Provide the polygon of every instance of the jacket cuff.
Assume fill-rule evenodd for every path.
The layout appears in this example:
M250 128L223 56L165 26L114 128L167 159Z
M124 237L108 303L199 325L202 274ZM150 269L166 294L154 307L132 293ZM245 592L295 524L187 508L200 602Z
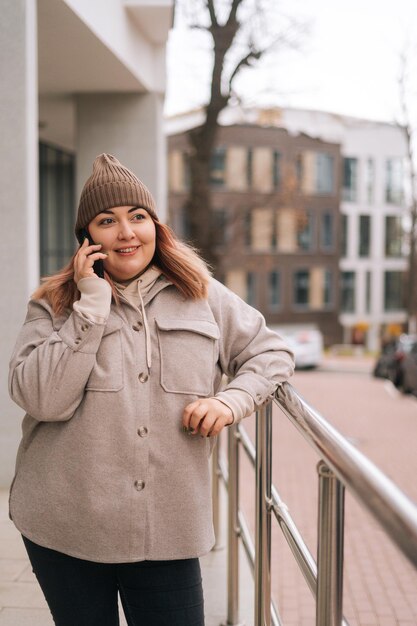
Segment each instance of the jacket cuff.
M105 324L108 318L110 312L112 292L109 283L105 280L92 277L83 278L78 282L77 286L81 294L81 299L73 304L73 309L85 319L96 324Z
M217 393L214 397L230 408L233 414L233 420L232 424L235 424L239 422L244 418L252 414L255 409L255 404L251 395L245 391L238 389L228 389L228 390Z

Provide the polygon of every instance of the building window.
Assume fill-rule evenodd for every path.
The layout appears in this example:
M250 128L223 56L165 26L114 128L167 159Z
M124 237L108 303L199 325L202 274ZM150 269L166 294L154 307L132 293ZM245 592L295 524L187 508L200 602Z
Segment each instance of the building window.
M386 216L385 221L385 257L401 257L402 255L403 232L401 216Z
M308 251L312 250L313 246L314 228L314 222L313 215L311 211L306 211L300 214L298 221L297 234L297 246L300 251Z
M370 253L371 237L371 217L368 215L359 215L359 249L358 251L359 257L369 257Z
M316 154L316 191L320 194L332 194L334 189L334 158L329 154L320 152Z
M365 295L365 309L366 313L370 313L371 311L371 272L367 270L366 274Z
M320 152L305 151L296 157L296 174L299 186L304 194L332 194L334 191L334 159L332 155Z
M357 202L357 193L358 171L358 158L348 158L343 158L343 187L342 196L343 200L351 202Z
M393 158L386 161L386 181L385 198L387 203L391 204L402 205L403 201L403 162L402 158Z
M348 253L348 230L349 220L347 215L343 214L341 217L341 256L343 257L347 257Z
M321 218L321 248L327 251L332 250L334 245L334 223L333 214L327 212L322 214Z
M404 305L404 287L403 283L404 275L402 271L386 271L384 274L384 307L386 311L390 311L402 309Z
M355 272L348 271L341 273L341 310L344 312L355 312Z
M301 308L308 308L310 295L310 275L308 270L299 270L294 273L294 306Z
M268 298L269 308L273 310L280 308L281 304L281 273L277 271L273 271L269 273L268 294Z
M256 307L256 276L254 272L247 272L246 277L246 301L250 306Z
M366 195L366 199L368 204L373 204L374 200L374 193L375 171L375 167L373 158L368 158L366 162L365 179Z
M250 209L243 213L243 234L244 244L246 248L251 248L252 242L252 214Z
M278 151L274 150L273 153L273 170L272 175L273 173L272 179L273 177L273 188L276 189L280 187L281 181L281 155Z
M226 152L226 147L216 147L212 152L210 162L210 184L214 186L219 187L224 186L225 182L225 174Z
M223 208L217 209L213 209L212 214L213 241L215 246L221 246L227 244L231 239L229 215L226 209Z
M247 184L247 188L250 189L252 188L253 178L253 151L250 147L247 152L247 163L246 172Z
M324 272L324 284L323 303L326 308L330 307L333 303L333 275L331 270L326 269Z
M40 214L40 269L43 276L54 273L63 267L70 259L74 251L74 215L75 159L72 154L43 143L39 143L39 192Z
M190 156L188 153L184 152L182 156L183 156L183 187L185 190L189 190L191 186L191 171Z

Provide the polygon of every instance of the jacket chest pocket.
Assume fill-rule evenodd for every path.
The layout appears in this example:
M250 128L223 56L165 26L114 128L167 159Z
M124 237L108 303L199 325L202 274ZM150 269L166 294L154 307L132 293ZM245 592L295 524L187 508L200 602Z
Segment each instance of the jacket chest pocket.
M121 331L120 329L123 324L122 320L110 318L102 337L99 348L96 355L96 362L87 381L86 391L102 391L115 392L121 390L124 384L123 375L123 360Z
M195 320L166 318L164 319L155 319L158 337L160 355L161 385L166 392L202 396L209 396L213 394L214 369L217 358L219 330L216 324L207 320Z

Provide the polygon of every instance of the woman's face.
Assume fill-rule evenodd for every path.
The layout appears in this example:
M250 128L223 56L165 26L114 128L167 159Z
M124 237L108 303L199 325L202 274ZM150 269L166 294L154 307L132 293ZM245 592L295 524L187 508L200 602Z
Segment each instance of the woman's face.
M95 217L88 225L88 230L94 242L102 244L101 251L109 254L104 263L104 268L116 280L127 280L144 271L151 261L155 252L156 240L156 228L153 220L147 211L139 207L123 206L104 210Z

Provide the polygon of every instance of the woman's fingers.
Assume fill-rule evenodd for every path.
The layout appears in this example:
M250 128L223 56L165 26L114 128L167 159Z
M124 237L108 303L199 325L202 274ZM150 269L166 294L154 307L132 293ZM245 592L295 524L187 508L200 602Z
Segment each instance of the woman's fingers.
M225 405L221 402L214 398L209 398L198 400L186 406L183 415L183 427L191 434L197 434L198 431L202 436L214 436L219 434L226 425L233 423L233 414L230 408Z
M85 238L78 251L74 259L74 279L77 284L82 278L96 276L93 269L94 262L101 259L103 260L107 258L107 254L99 251L102 246L101 244L90 244L87 238Z

